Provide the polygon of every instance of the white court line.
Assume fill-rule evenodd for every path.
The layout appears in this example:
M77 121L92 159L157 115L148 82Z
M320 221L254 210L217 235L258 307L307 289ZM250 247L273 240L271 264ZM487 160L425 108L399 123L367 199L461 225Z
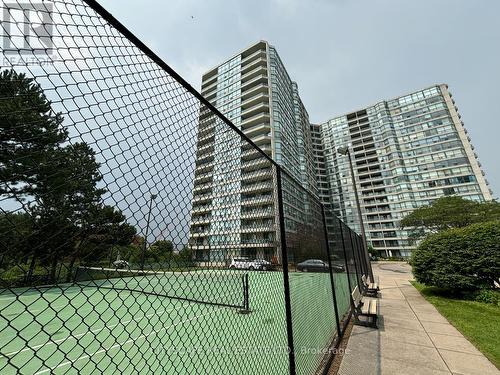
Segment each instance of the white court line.
M79 338L84 336L90 333L94 333L99 332L107 328L113 328L119 325L124 325L129 323L133 321L140 322L142 319L172 311L177 310L175 308L171 309L165 309L159 312L152 313L143 316L138 320L132 319L108 326L80 333L81 334L72 335L56 340L50 340L44 344L40 344L33 346L29 346L20 350L4 354L7 356L13 356L20 353L31 350L34 351L39 349L45 346L57 344L63 342L72 338ZM229 293L223 296L221 297L225 297L229 295ZM271 285L270 284L263 284L265 285ZM116 312L120 310L116 310Z
M203 316L212 314L218 311L220 309L216 309L210 312L193 317L162 328L158 330L154 330L147 334L132 338L124 342L115 344L108 348L104 348L95 352L91 354L84 355L73 360L69 360L58 365L54 367L47 368L43 370L36 372L35 375L43 374L57 369L63 367L73 364L81 360L86 359L91 357L108 351L114 349L118 348L133 342L140 339L146 338L152 335L155 335L163 331L181 324L194 320L201 318ZM262 297L271 293L279 290L277 289L272 289L268 293L260 294L259 293L259 297Z
M50 305L49 305L42 309L38 309L32 310L27 309L15 315L18 316L19 316L23 314L33 314L44 311L48 309L59 309L70 305L66 304L64 305L60 305L51 307ZM60 311L55 311L55 313L58 313ZM25 304L24 307L27 307Z
M83 359L90 358L92 356L97 355L122 346L133 342L139 339L146 338L152 335L155 335L167 329L189 321L194 320L206 315L213 314L216 310L188 319L184 320L166 327L164 327L156 331L154 330L148 334L142 335L138 337L130 339L122 343L118 343L108 348L104 348L93 353L82 356L74 360L70 360L62 363L54 367L48 368L44 370L36 372L35 375L43 374L44 373L51 372L61 367L65 367L66 366L74 363Z
M163 314L175 310L175 309L167 309L144 315L138 320L132 319L125 321L121 321L118 323L100 328L91 330L74 335L70 335L64 338L56 340L50 340L44 344L40 344L33 346L29 346L23 349L4 354L6 356L13 356L19 353L32 350L34 351L48 345L58 344L73 338L76 339L84 336L90 333L96 333L101 331L105 329L113 328L119 325L127 324L133 321L140 322L142 319L151 317L155 315Z

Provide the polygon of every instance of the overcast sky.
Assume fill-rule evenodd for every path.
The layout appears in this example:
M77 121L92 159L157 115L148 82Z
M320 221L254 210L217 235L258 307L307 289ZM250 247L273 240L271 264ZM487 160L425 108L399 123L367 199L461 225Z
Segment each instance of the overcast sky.
M500 1L496 0L281 0L100 0L103 5L199 91L202 73L256 41L264 38L276 47L292 79L298 83L301 97L308 111L312 122L320 122L356 109L437 83L448 83L491 185L495 197L500 197L500 155L498 141L500 133L500 118L496 113L500 104Z

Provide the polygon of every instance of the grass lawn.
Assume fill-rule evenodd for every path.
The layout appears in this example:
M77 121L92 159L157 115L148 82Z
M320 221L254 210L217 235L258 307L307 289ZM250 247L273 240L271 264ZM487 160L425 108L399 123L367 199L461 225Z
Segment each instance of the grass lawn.
M454 326L472 343L498 368L500 368L500 307L496 305L473 301L451 298L442 294L441 289L426 286L417 282L411 282L429 302L433 304L442 315Z

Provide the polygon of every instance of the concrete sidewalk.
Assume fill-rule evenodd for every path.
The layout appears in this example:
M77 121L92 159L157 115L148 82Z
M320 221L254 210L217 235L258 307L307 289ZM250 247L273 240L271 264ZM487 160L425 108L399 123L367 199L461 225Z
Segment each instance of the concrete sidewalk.
M408 374L412 375L445 374L479 375L500 374L499 370L481 353L428 302L419 293L409 282L412 277L410 265L400 262L378 262L373 265L374 274L380 278L380 318L378 330L359 326L354 326L348 345L339 370L340 375L369 375L374 374L390 375L394 374L401 375Z

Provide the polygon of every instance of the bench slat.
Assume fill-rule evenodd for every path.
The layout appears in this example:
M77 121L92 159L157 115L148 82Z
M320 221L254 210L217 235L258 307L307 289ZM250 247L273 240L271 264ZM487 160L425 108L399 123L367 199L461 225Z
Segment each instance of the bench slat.
M378 313L378 308L377 301L375 300L366 300L363 305L361 309L362 314L369 315L377 315Z

